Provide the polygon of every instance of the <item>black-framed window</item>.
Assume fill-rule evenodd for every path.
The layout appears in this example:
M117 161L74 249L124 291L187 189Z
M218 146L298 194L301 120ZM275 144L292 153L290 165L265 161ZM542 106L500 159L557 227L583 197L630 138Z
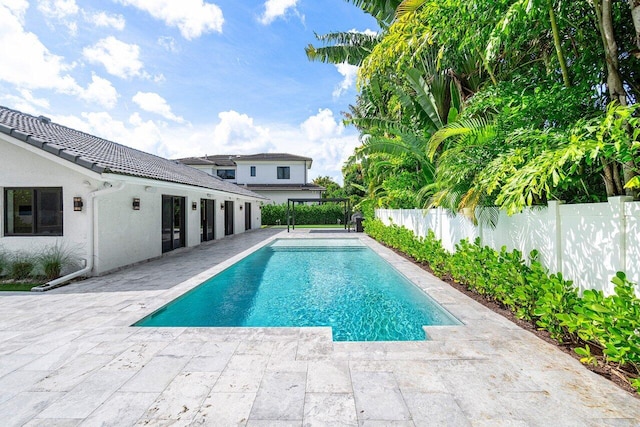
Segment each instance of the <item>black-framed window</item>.
M52 235L57 236L63 236L63 193L61 187L40 187L38 188L5 188L4 195L4 217L5 235L10 236Z
M256 175L256 166L250 166L250 175L251 177L255 177Z
M217 176L223 179L235 179L235 169L218 169L216 173L217 173Z
M284 167L280 166L278 167L277 168L277 179L290 179L290 169L289 165Z

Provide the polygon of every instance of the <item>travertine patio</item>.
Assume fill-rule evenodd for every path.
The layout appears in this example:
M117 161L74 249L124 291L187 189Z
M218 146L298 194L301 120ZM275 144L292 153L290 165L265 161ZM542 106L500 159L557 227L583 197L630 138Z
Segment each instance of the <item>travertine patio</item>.
M315 237L307 231L258 230L218 241L102 277L84 281L45 293L8 293L0 295L0 418L2 426L149 425L299 425L497 426L566 426L640 425L640 401L582 367L577 361L466 297L360 233L347 236L361 238L466 324L462 326L426 328L431 340L420 342L356 343L332 342L330 328L133 328L131 324L246 254L254 245L262 245L274 237Z

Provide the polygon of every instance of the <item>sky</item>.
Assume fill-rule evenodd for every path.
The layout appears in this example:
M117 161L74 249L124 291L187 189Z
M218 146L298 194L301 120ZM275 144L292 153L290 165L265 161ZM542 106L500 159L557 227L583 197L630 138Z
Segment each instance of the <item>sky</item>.
M38 116L43 114L58 123L125 145L168 158L177 158L218 154L250 154L266 152L284 152L314 158L309 177L329 176L342 184L341 166L359 144L357 130L342 125L343 113L355 102L357 68L346 64L325 64L308 60L303 49L309 44L320 45L313 35L339 31L375 32L378 28L375 20L344 0L110 0L94 1L72 0L0 0L0 105Z

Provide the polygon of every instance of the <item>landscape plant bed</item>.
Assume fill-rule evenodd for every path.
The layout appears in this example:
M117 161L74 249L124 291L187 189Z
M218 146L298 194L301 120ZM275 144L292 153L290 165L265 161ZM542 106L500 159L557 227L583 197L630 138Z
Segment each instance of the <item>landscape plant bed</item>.
M557 340L553 339L548 331L542 330L538 328L531 322L518 318L513 312L485 296L478 293L455 281L448 275L439 279L496 313L502 316L526 330L534 334L539 338L555 346L560 350L571 356L578 361L582 358L575 352L576 348L582 347L585 343L565 343L559 344ZM636 398L640 400L640 395L629 383L624 377L621 370L616 366L612 364L605 364L602 359L602 354L593 348L595 357L598 358L598 366L587 364L582 365L592 371L611 381L619 387L631 394ZM438 277L429 266L428 263L418 262L403 252L392 247L383 242L378 242L392 250L397 254L418 266L433 275Z

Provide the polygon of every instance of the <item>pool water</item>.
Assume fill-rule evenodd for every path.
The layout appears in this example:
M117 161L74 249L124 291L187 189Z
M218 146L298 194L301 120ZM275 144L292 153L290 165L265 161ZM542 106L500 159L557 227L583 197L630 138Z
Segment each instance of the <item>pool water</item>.
M279 239L260 249L138 322L134 326L294 327L331 326L335 341L405 341L426 339L422 325L456 325L461 323L373 251L357 239Z

